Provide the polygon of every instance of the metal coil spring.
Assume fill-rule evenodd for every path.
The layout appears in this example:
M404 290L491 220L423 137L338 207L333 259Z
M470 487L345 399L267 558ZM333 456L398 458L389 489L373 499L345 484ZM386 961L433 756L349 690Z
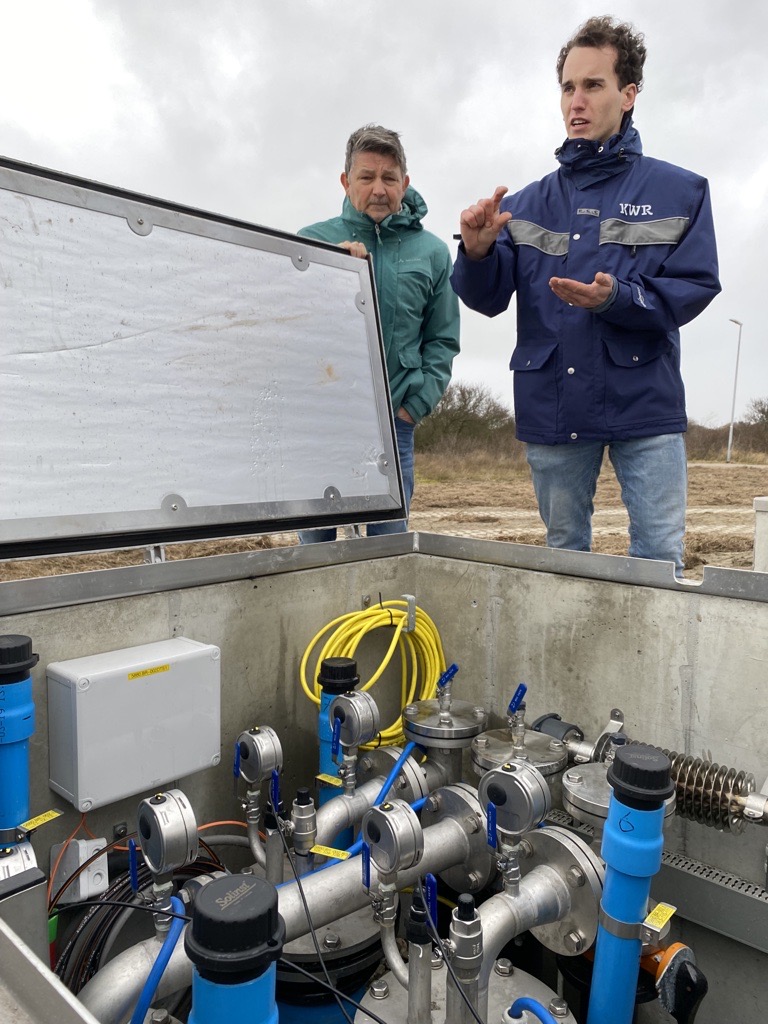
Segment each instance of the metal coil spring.
M756 788L754 775L706 760L657 747L670 758L671 766L671 777L676 787L676 807L678 815L721 831L729 831L739 835L744 830L745 822L743 815L744 798Z

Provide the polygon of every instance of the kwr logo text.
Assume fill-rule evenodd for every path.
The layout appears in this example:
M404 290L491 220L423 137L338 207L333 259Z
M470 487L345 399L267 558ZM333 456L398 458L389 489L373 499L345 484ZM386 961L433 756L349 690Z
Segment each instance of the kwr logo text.
M640 216L653 216L651 205L635 205L627 203L620 203L619 206L621 215Z

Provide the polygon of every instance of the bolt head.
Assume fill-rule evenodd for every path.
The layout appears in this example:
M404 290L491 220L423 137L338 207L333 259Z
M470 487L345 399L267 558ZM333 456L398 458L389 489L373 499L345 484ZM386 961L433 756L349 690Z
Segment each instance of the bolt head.
M567 869L566 876L569 885L574 888L578 888L584 886L586 879L583 871L575 865L573 865Z
M372 983L369 990L371 995L374 999L381 1000L386 999L389 994L389 986L385 979L378 979Z
M477 746L483 748L487 748L489 744L488 736L483 735L479 735L475 741Z
M372 761L369 756L364 756L360 761L359 767L364 773L370 770L372 766Z
M518 848L518 855L520 859L528 859L533 856L534 852L533 846L529 840L524 839L520 841Z
M569 1012L566 1000L558 996L551 1000L548 1007L550 1013L555 1017L565 1018Z
M416 706L411 704L407 706L404 710L404 714L409 718L413 717L417 714L418 710Z
M564 745L562 741L553 738L548 746L551 751L559 751L563 749Z
M473 709L473 715L476 719L481 720L486 717L486 713L484 708L480 706L475 706Z
M583 783L583 776L578 772L572 771L567 772L565 777L568 782L572 784L577 785Z
M574 930L568 933L564 939L564 944L567 951L572 954L579 954L584 948L584 939L580 932Z
M512 975L514 971L512 961L506 958L502 958L497 960L494 966L495 973L500 976L504 977L508 977Z
M476 872L470 872L468 876L468 885L471 890L475 890L479 888L481 884L482 880L480 875Z
M341 945L341 940L338 934L331 932L327 932L324 937L323 944L328 950L337 950Z
M151 1020L151 1024L168 1024L171 1018L168 1010L164 1008L152 1010Z
M439 795L434 794L429 797L425 806L429 811L434 812L439 811L441 802Z

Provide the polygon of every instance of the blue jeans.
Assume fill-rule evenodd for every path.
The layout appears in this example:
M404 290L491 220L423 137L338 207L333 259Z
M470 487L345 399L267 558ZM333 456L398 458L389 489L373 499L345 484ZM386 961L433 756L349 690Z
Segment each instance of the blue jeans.
M395 416L394 420L398 453L403 484L406 512L407 517L414 488L414 437L415 425ZM372 523L367 525L365 534L369 537L407 532L407 519L401 520ZM336 527L300 531L298 535L301 544L324 542L336 540Z
M571 445L527 444L527 457L541 517L547 529L547 545L551 547L590 551L592 538L591 518L594 510L593 500L606 446L620 486L622 498L629 514L630 556L674 562L676 576L682 576L687 486L687 463L683 433L675 433L613 442L589 442Z

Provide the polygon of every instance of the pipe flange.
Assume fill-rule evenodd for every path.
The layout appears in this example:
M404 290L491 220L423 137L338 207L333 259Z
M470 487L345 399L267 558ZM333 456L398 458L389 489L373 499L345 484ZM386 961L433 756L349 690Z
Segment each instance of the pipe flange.
M557 871L570 887L571 909L562 920L529 929L546 948L557 954L572 956L582 953L591 947L596 939L600 907L605 875L604 866L596 854L573 834L556 825L532 830L524 838L529 854L520 860L521 875L526 876L534 867L547 866Z
M465 701L455 700L447 707L441 709L439 699L427 699L405 706L402 717L403 730L407 739L425 747L436 747L444 749L467 748L471 743L473 738L484 730L487 722L487 713L483 707Z
M469 853L464 864L452 866L439 874L444 882L457 892L477 892L488 884L496 871L493 853L487 843L485 814L479 801L476 790L465 782L435 790L422 810L422 824L424 828L448 818L461 822L467 833L469 845Z
M503 764L518 757L523 757L528 761L545 777L558 773L567 766L568 754L566 745L561 741L542 733L526 730L524 751L520 755L516 754L513 741L508 729L486 731L472 740L471 748L473 768L476 774L482 776L486 771L498 768Z
M403 764L388 795L411 803L428 795L428 789L424 772L411 754ZM373 778L382 777L387 778L402 752L402 747L388 746L365 752L358 762L357 771L357 781L359 786Z

